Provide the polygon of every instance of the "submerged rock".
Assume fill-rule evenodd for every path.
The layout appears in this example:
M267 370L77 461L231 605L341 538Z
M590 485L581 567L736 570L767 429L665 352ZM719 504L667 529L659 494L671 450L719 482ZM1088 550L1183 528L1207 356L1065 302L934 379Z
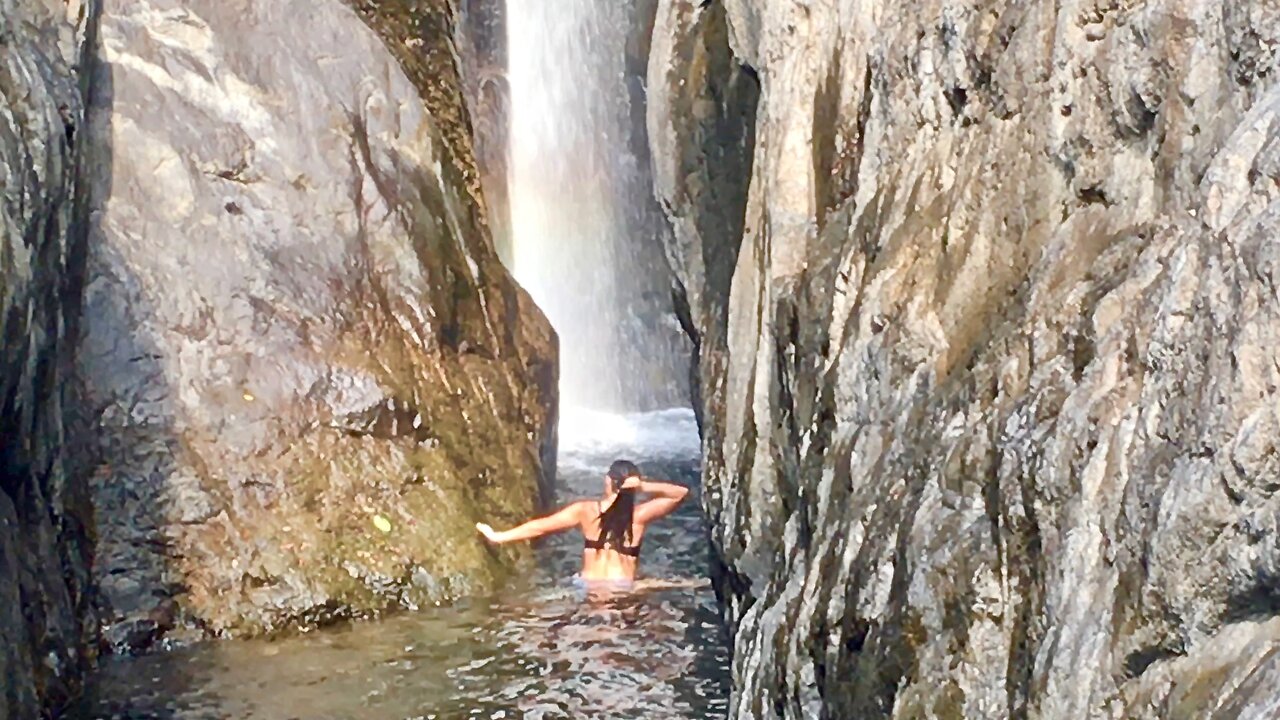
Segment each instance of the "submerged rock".
M76 691L85 657L83 650L93 624L83 620L89 610L89 510L82 476L76 471L76 401L67 387L78 324L77 309L85 236L84 212L77 159L83 149L84 104L81 84L98 6L97 2L33 3L26 0L0 0L0 433L0 719L38 717L61 706Z
M700 348L707 504L721 570L718 582L735 635L733 713L741 718L1272 717L1276 712L1280 542L1277 467L1280 322L1277 265L1280 11L1266 2L965 3L948 0L863 4L662 0L650 68L650 127L659 192L676 232L672 245ZM737 258L730 282L718 263Z
M93 215L85 306L86 333L78 371L95 424L93 496L98 528L96 565L105 641L117 649L142 648L159 640L252 634L446 600L494 586L513 556L494 552L478 541L472 526L480 518L510 521L529 513L554 468L555 337L546 321L498 263L484 219L448 35L430 23L448 22L445 1L412 20L429 24L410 35L392 3L363 3L359 9L388 43L339 0L122 0L106 3L91 115Z

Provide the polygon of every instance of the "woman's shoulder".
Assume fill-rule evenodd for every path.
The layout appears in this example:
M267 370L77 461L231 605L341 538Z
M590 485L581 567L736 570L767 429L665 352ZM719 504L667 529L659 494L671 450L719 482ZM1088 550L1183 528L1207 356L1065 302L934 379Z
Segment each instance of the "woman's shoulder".
M598 508L599 504L598 500L592 499L580 499L571 501L564 506L565 510L581 514L585 516L588 512L594 513L598 512Z

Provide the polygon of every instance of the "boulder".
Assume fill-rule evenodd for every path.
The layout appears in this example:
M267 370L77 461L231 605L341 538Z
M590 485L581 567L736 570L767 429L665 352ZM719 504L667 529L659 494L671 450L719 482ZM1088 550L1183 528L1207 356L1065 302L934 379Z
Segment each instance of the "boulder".
M197 638L246 636L444 601L495 587L517 556L483 545L472 526L478 519L511 522L531 512L554 472L556 340L550 326L498 262L486 223L447 26L449 7L441 0L410 14L398 2L345 4L336 0L109 0L102 19L100 68L93 78L90 242L84 308L85 333L77 370L95 436L91 485L98 532L95 567L105 642L117 651Z

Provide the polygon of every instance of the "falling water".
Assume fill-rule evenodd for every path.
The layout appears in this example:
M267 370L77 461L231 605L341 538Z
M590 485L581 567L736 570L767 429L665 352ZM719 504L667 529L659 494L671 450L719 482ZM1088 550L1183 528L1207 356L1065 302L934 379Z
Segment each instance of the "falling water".
M524 0L508 3L509 83L511 90L511 209L514 239L514 273L553 323L561 339L561 389L563 405L616 410L654 409L689 402L682 394L688 350L670 308L670 273L662 253L662 219L653 198L644 138L642 79L650 3L612 0Z

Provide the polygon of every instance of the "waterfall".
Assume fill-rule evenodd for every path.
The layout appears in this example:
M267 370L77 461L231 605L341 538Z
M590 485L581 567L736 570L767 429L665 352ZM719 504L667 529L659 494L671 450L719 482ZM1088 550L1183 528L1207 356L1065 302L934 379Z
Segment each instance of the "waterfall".
M523 0L507 4L509 76L511 96L510 189L514 274L550 319L560 337L562 405L611 410L650 409L688 403L685 385L689 352L671 311L670 274L662 249L663 220L654 200L643 132L643 94L640 86L647 49L646 12L652 18L652 3L625 3L614 0Z

